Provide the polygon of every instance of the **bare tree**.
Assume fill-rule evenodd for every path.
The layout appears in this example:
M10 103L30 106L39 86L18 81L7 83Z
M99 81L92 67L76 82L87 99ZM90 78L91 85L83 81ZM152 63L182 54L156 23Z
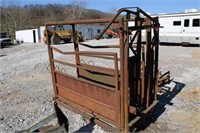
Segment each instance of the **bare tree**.
M110 13L107 14L107 18L113 18L117 11L117 8L115 6L111 6L108 12Z
M110 13L115 14L116 14L117 10L118 9L114 6L111 6L109 10Z
M81 0L72 0L71 3L71 8L72 9L68 10L67 14L71 14L71 19L75 20L76 18L77 20L81 19L82 16L85 11L85 8L87 3L85 1Z
M25 11L19 6L19 1L17 0L2 0L2 11L1 16L5 19L1 20L6 24L2 25L5 27L6 31L9 35L14 36L14 32L17 30L21 29L23 27L26 15L24 15Z

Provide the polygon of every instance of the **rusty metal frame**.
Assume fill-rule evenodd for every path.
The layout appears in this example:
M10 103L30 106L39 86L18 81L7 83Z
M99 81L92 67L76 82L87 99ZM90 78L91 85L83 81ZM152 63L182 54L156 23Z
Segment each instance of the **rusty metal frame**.
M158 102L156 99L158 80L158 68L159 34L159 25L158 18L153 18L137 7L129 8L121 8L111 20L106 19L84 20L54 22L46 23L46 30L48 26L61 25L71 25L73 32L74 51L65 52L51 45L47 35L47 44L51 69L54 92L54 101L58 104L69 108L90 118L94 118L96 122L104 127L110 127L107 129L114 129L121 131L129 132L132 126L145 114L146 114L155 107ZM99 35L97 39L100 39L112 23L119 23L120 34L119 43L118 45L106 46L94 46L81 42L76 42L75 26L78 24L93 24L96 23L109 23ZM80 58L81 56L85 56L107 60L113 60L114 68L111 69L100 66L95 66L81 63ZM76 68L77 77L56 70L55 63L57 63ZM94 49L101 48L120 48L119 53L113 52L102 52L80 51L79 45ZM75 64L54 59L54 52L57 52L63 55L75 55ZM142 30L146 31L146 44L142 45ZM130 20L134 20L135 26L129 26ZM133 51L133 56L130 57L129 50ZM125 17L120 16L121 13L126 13ZM136 33L130 38L133 30ZM119 62L120 66L117 66Z

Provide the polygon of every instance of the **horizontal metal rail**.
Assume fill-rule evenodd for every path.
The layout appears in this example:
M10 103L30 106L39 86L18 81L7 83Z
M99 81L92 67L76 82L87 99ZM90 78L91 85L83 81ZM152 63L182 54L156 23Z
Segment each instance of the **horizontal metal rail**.
M87 24L102 23L106 23L110 22L111 19L91 19L89 20L72 20L68 21L70 20L66 21L62 21L54 22L49 22L45 23L46 26L50 26L61 25L66 25L81 24ZM119 20L115 20L115 21L112 22L114 23L119 23Z
M72 52L64 52L57 48L53 46L50 46L51 48L61 54L66 55L73 55L74 54L83 55L87 56L85 55L89 56L90 55L100 55L111 56L115 56L116 53L112 52L96 52L86 51Z
M92 48L96 49L94 48L119 48L119 45L107 45L101 46L103 45L99 46L94 46L80 42L78 42L78 44L86 47Z
M114 60L114 58L110 57L105 57L107 56L103 57L105 56L95 55L90 55L89 57L99 58L103 59ZM121 59L117 58L118 61ZM81 56L86 56L84 55L83 55ZM87 54L86 57L88 57Z
M78 54L82 56L89 57L93 57L103 59L114 60L114 56L115 56L116 53L112 52L92 52L88 51L74 52L64 52L60 50L59 49L52 46L50 46L52 49L61 54L68 55ZM109 57L109 56L113 56L113 57ZM116 59L119 60L119 58Z
M87 70L98 72L100 73L109 75L114 76L115 75L114 70L115 69L111 69L103 67L91 66L90 64L91 67L90 68L85 66L76 65L71 63L64 62L59 60L53 59L53 62L59 63L65 65L73 67L80 68Z

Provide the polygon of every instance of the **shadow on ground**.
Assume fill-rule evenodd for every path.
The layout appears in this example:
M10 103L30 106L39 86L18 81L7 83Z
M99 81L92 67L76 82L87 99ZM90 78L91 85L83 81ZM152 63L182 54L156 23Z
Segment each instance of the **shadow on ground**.
M166 109L167 108L164 106L168 105L173 106L174 102L173 104L172 100L177 94L181 92L181 90L186 86L184 85L186 84L175 81L171 80L170 83L173 82L175 85L171 92L170 90L172 89L170 87L164 86L162 88L162 95L157 95L157 100L158 98L159 102L157 106L150 115L141 120L136 128L136 130L134 131L138 132L146 129L150 124L155 122L159 116L163 114Z
M93 118L92 120L91 118L90 123L89 122L86 126L82 127L77 131L74 132L92 132L94 129L95 124Z
M85 126L81 128L77 131L74 132L82 132L80 133L85 132L92 132L94 129L95 124L90 122L90 123Z

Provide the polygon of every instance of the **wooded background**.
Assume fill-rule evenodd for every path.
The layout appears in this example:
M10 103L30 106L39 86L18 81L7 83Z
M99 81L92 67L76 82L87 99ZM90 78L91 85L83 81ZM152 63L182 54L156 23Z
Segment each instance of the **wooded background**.
M0 10L1 15L0 24L0 32L2 33L6 32L9 36L14 37L15 35L15 31L20 30L22 30L34 28L39 28L37 27L42 26L47 22L56 21L71 20L92 19L105 18L109 18L113 16L113 14L91 9L87 9L86 7L87 3L83 1L77 0L71 0L71 3L67 5L55 4L45 4L47 5L34 4L21 6L19 2L16 0L3 0L1 1ZM115 12L114 9L110 9L113 10L110 12Z

